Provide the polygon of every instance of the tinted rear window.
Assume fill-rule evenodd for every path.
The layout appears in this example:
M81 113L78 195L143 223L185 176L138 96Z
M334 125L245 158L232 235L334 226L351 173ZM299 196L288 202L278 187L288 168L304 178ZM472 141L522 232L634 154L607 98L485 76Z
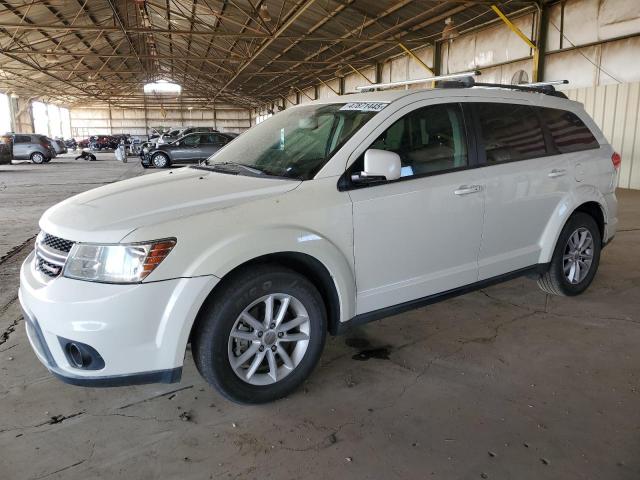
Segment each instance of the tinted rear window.
M544 123L549 131L557 149L561 153L567 153L584 150L599 148L599 144L589 129L578 116L571 112L557 109L545 108L539 108Z
M497 103L477 103L482 136L484 143L488 164L493 164L528 159L546 155L547 150L541 125L534 109L526 105Z

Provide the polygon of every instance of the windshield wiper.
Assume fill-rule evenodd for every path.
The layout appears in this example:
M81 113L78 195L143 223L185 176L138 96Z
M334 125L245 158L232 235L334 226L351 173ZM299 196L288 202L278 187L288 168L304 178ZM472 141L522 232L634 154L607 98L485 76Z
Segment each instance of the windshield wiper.
M219 162L221 163L216 163L208 165L208 166L213 167L218 166L216 165L225 166L239 167L254 174L261 175L268 174L263 170L259 169L255 167L250 167L246 165L240 163L232 162Z

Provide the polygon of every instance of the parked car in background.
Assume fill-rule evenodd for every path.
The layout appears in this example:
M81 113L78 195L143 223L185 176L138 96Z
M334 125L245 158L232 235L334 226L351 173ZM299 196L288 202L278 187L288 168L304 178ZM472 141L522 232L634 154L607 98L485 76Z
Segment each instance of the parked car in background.
M59 139L54 139L48 138L48 139L52 145L56 153L56 155L68 153L68 150L63 140Z
M166 143L170 143L186 135L193 133L218 133L218 131L212 127L183 127L173 130L160 136L157 140L158 145Z
M192 133L182 137L177 140L167 144L161 144L154 148L147 148L147 152L143 151L141 155L142 159L141 163L144 168L151 166L158 168L167 168L174 164L187 163L198 163L206 159L234 139L226 134L218 133Z
M0 135L0 164L10 164L12 159L12 138L11 134Z
M65 140L64 141L64 142L68 150L70 150L74 151L78 148L78 144L74 138L70 138Z
M55 155L55 150L49 139L46 136L37 134L12 134L13 146L13 158L21 160L31 160L33 163L40 164L49 162Z

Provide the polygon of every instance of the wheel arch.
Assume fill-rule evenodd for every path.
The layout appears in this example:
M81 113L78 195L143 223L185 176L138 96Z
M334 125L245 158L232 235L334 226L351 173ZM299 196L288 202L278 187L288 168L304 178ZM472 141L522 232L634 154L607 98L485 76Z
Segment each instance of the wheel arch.
M567 198L559 204L551 218L541 238L541 243L542 247L540 256L539 263L545 264L551 261L559 237L564 227L571 216L576 212L582 212L591 216L597 223L600 234L601 241L604 242L607 222L607 216L606 203L601 193L594 187L586 187L577 190L571 197Z
M308 279L319 291L326 309L328 331L333 335L337 334L341 316L341 300L335 281L328 268L316 258L308 254L294 251L283 251L262 255L248 260L238 265L225 274L213 288L203 302L193 323L189 336L189 340L197 327L198 320L207 305L226 284L234 279L240 273L255 266L272 264L281 266L296 272Z

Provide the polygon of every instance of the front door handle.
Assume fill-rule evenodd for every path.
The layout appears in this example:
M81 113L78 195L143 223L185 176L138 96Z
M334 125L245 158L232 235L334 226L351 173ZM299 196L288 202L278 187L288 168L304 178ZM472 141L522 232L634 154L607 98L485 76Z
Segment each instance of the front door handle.
M461 196L479 192L483 189L481 185L463 185L454 191L455 196L456 195Z
M554 169L549 172L548 177L553 178L559 177L564 175L568 172L567 171L566 169Z

